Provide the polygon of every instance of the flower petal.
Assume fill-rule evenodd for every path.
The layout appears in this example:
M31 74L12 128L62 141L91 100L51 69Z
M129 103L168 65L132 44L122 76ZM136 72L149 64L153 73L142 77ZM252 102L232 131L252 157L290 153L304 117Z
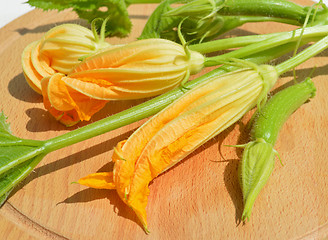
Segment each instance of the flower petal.
M97 173L91 174L78 180L78 182L79 184L94 188L99 189L115 189L115 185L113 181L113 173L111 172L99 172L101 173Z
M58 120L66 125L70 125L79 121L90 120L91 116L92 116L106 105L108 101L101 100L95 99L80 93L71 88L64 83L63 78L67 78L63 74L57 73L48 78L44 78L41 83L42 87L42 92L44 99L44 104L46 109Z

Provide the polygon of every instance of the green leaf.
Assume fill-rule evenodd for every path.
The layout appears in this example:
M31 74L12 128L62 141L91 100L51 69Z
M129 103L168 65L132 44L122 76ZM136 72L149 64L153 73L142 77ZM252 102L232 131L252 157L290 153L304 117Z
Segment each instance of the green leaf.
M47 152L43 147L43 141L28 140L22 139L12 135L10 132L10 125L6 122L7 118L2 111L0 114L0 207L5 202L13 188L28 175L39 162L44 157Z
M1 175L0 176L0 207L4 204L13 188L15 187L31 173L36 166L42 159L45 155L39 155L19 165L7 172Z
M73 1L65 0L30 0L26 2L32 6L45 10L56 10L61 11L65 9L70 9L70 8L78 14L79 18L86 20L90 23L96 18L105 18L109 17L109 20L106 26L106 36L110 36L125 37L130 33L132 26L127 9L126 1L118 0L101 0L97 1L91 0L71 0ZM96 26L100 29L100 23Z
M176 27L181 20L181 17L163 17L164 14L172 9L169 5L179 1L181 0L164 0L163 2L158 5L158 6L153 12L149 18L144 28L142 33L139 37L138 39L159 38L164 38L175 41L177 38L176 32L172 31L173 28Z
M42 154L47 153L47 151L44 146L44 141L32 140L23 139L15 136L10 133L10 127L6 120L7 118L2 111L0 114L0 175L4 174L13 168L24 162L34 158Z
M75 1L63 0L29 0L25 3L27 3L32 6L38 8L45 10L56 10L60 11L65 9L72 8L72 3Z
M110 17L106 25L106 29L105 36L112 36L123 37L127 36L130 32L132 27L132 24L129 18L129 14L127 10L127 7L124 1L118 0L104 0L100 1L88 1L76 3L72 9L77 13L80 18L85 19L90 23L96 18L101 18L106 19L104 18ZM96 25L99 30L101 26L101 23L97 21Z
M0 197L0 207L4 204L11 192L13 188L12 188L6 192L2 195Z
M37 146L29 145L29 140L19 140L13 141L11 138L7 143L3 141L0 145L0 174L4 173L5 172L19 164L32 158L39 155L42 151L42 147Z
M10 134L11 132L9 124L6 122L7 118L2 111L0 114L0 133L8 133Z
M1 148L0 157L0 161L1 159L0 165L2 162L1 154L2 155L3 155L3 151L2 151L1 147L3 144L7 144L15 142L17 142L18 139L20 139L16 137L11 134L10 125L6 122L7 118L3 112L1 112L0 115L0 150Z

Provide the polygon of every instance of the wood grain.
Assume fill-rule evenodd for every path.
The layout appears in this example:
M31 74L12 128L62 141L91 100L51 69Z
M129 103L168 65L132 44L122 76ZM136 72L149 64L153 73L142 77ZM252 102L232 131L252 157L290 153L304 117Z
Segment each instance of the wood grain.
M242 198L237 177L238 160L241 154L240 150L223 146L227 144L235 144L247 141L248 134L244 127L251 114L246 115L242 120L202 146L180 164L155 179L150 186L150 195L147 209L150 234L145 234L132 210L122 203L115 191L95 190L71 183L92 172L105 171L111 168L110 161L113 147L120 141L127 138L144 120L50 154L40 163L32 174L17 188L8 201L0 210L0 239L72 239L76 240L101 239L325 239L328 235L328 156L328 103L327 99L328 83L328 52L326 51L297 68L297 73L300 78L306 77L311 71L313 67L317 67L313 77L318 90L315 98L295 112L282 129L276 148L282 159L284 166L277 161L273 174L257 200L250 221L245 224L239 222L242 210ZM21 137L35 139L47 139L71 130L64 127L51 118L43 108L41 96L33 92L25 82L20 65L20 56L25 46L32 41L38 39L48 30L58 24L69 22L84 24L71 12L45 12L34 10L0 29L0 99L1 107L7 116L14 134ZM134 25L133 31L130 37L125 39L108 39L112 43L129 42L139 35L154 6L150 5L133 6L129 9ZM290 30L291 26L273 23L248 24L230 34L263 33ZM141 101L110 102L102 111L94 116L91 122L100 119L136 104ZM277 88L292 80L292 73L287 73L279 81ZM295 2L309 5L309 2L300 0ZM77 128L88 123L83 123L71 129Z

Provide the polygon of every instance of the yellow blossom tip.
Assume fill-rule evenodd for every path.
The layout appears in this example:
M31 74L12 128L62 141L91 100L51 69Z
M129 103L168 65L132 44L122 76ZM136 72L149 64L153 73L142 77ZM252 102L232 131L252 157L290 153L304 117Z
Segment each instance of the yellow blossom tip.
M120 159L121 160L126 161L126 160L122 155L117 149L118 148L114 147L114 151Z
M146 227L148 226L143 226L146 233L146 234L150 234L150 232L148 228Z
M116 189L115 184L113 181L113 173L111 172L98 172L100 173L95 173L87 175L87 176L80 179L78 181L79 184L93 188L100 189Z

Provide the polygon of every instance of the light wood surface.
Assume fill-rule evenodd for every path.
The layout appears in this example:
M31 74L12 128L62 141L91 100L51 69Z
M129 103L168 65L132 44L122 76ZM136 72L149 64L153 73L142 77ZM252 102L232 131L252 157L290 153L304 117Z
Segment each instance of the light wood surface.
M111 166L110 161L113 147L120 141L127 138L143 121L119 129L103 135L55 152L45 157L35 170L14 192L0 210L0 239L70 239L74 240L103 239L308 239L323 239L328 236L328 133L328 51L326 51L297 68L297 75L303 78L310 74L313 67L317 67L313 77L318 90L315 98L295 112L282 129L276 148L282 159L284 166L277 159L274 172L256 202L250 221L245 224L239 222L242 211L242 197L237 178L237 168L241 150L223 146L229 144L246 143L248 134L243 127L250 115L246 115L242 120L196 150L192 155L170 170L161 175L151 183L149 201L147 209L150 233L146 235L132 210L121 201L115 191L89 189L80 185L71 183L90 173L109 170ZM39 39L43 33L56 25L68 22L81 23L72 12L43 12L36 9L0 29L0 107L8 117L13 133L21 137L33 139L46 139L70 131L50 117L43 107L42 97L32 91L25 82L20 63L20 56L25 46L32 41ZM153 9L153 5L131 6L130 11L134 25L133 32L128 39L108 39L113 43L129 42L139 35L147 18ZM232 34L262 33L288 30L293 28L282 24L264 23L262 24L247 24ZM126 101L110 103L92 118L92 122L129 107L142 101ZM292 80L292 73L287 73L279 80L278 87ZM88 123L82 123L72 128L77 128ZM309 1L296 1L308 5Z

